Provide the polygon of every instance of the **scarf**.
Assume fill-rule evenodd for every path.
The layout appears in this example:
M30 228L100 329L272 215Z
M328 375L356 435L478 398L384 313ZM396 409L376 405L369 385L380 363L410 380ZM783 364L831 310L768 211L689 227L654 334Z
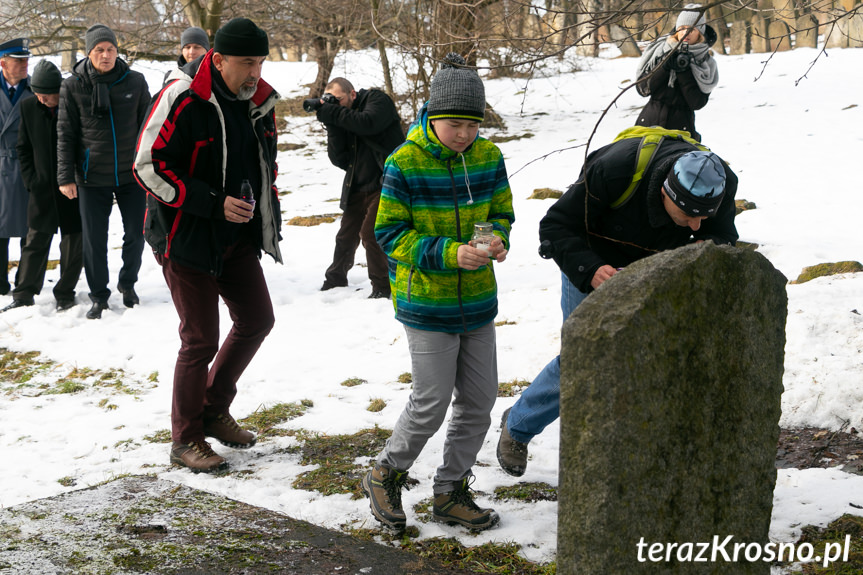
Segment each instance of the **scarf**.
M106 73L100 73L92 64L88 59L85 63L85 69L88 77L93 87L93 91L91 101L91 112L96 117L103 117L109 113L111 104L109 91L110 85L119 80L125 72L125 65L122 61L118 59L113 69Z
M703 42L695 45L688 45L692 58L690 69L701 91L705 94L710 94L718 83L718 67L708 44ZM658 39L644 50L638 66L636 80L641 80L652 71L662 62L668 54L677 48L678 42L671 40L666 36ZM649 96L648 82L640 82L637 86L638 92L643 96ZM677 72L672 70L669 74L668 86L674 88Z

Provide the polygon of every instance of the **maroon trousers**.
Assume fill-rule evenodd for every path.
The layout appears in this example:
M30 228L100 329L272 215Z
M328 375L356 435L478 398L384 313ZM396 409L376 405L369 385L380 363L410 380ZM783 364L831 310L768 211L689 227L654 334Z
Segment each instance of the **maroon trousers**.
M244 241L226 250L222 275L218 277L181 265L157 255L180 320L179 332L181 344L174 372L172 411L172 439L176 442L186 443L203 440L203 421L205 416L227 413L236 393L236 383L274 325L274 313L269 293L255 249ZM227 306L233 325L223 344L219 348L219 300L220 296Z

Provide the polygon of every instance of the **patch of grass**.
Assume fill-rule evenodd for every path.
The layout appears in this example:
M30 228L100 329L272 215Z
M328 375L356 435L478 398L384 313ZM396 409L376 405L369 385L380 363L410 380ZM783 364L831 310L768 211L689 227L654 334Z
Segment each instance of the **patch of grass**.
M522 139L529 139L534 137L534 134L530 132L525 132L525 133L516 135L506 136L497 135L493 135L488 138L491 142L496 143L504 143L512 141L516 141Z
M742 199L735 199L735 215L739 215L740 213L744 211L756 209L757 207L755 203Z
M77 480L70 476L66 476L57 480L58 483L66 487L72 487L77 484Z
M481 574L534 575L556 575L556 563L542 564L532 563L518 555L521 546L515 543L488 543L474 547L465 546L451 538L437 538L421 540L415 540L404 537L400 542L400 547L424 557L437 560L446 566Z
M286 142L282 143L277 143L277 151L281 152L288 151L292 151L304 148L308 145L305 143L291 143Z
M529 199L555 199L559 198L564 194L561 191L549 188L539 188L534 190L528 198Z
M305 399L297 403L279 403L269 407L261 406L254 412L248 416L238 421L243 427L250 427L257 432L259 440L268 437L290 435L290 430L278 429L276 426L302 415L305 411L313 406L313 401Z
M509 320L500 320L502 321L495 322L495 326L497 327L509 325L517 325L517 322Z
M87 387L82 383L76 380L63 379L58 381L55 387L45 392L47 394L73 394L84 390Z
M338 461L351 462L360 457L371 457L378 454L383 448L386 441L391 435L391 430L383 429L376 426L371 429L363 429L351 435L323 435L319 434L309 435L301 437L302 445L299 449L302 465L317 464L331 464Z
M58 268L60 263L59 260L48 260L46 267L46 270L54 270Z
M353 499L359 499L363 497L360 486L363 475L367 472L366 468L352 463L338 462L329 462L315 469L299 474L297 478L292 484L292 488L319 492L326 496L341 493L351 494Z
M372 412L379 412L383 410L386 406L386 402L382 399L378 398L375 398L370 401L368 408L367 406L367 411Z
M162 429L150 434L143 437L144 440L153 443L167 443L172 442L171 431L167 429Z
M497 397L513 397L519 394L532 383L531 382L523 379L515 379L508 382L499 382Z
M856 261L844 261L832 263L824 263L806 267L802 271L796 280L790 283L800 284L819 277L848 273L854 273L863 271L863 264Z
M340 217L340 214L322 214L324 215L302 216L297 216L292 218L286 222L287 225L307 227L316 226L325 223L331 223L335 221L336 217Z
M155 371L151 372L147 379L147 381L151 382L152 383L157 383L158 381L159 372L158 371Z
M825 567L822 562L805 563L802 568L802 573L809 575L858 575L863 572L863 517L846 514L822 528L811 526L804 527L801 531L801 537L797 543L810 543L815 548L815 556L824 557L827 544L831 544L835 550L841 547L844 553L846 537L850 535L850 542L848 560L835 562Z
M19 352L11 351L5 348L0 348L0 381L9 384L22 384L30 381L36 373L47 371L57 365L52 362L38 360L40 353L35 351L27 352Z
M522 482L515 485L509 486L500 486L495 489L494 493L497 500L515 500L532 502L539 501L558 501L558 488L542 482Z
M360 385L368 383L368 381L364 379L356 377L352 377L342 381L340 385L346 387L351 387Z
M112 404L108 398L104 398L97 403L98 407L102 408L109 411L118 409L118 406L116 404Z
M360 457L371 457L378 454L391 434L390 430L382 429L376 426L372 429L365 429L351 435L301 435L301 445L297 450L301 456L301 464L306 465L317 464L318 468L300 474L292 485L296 488L315 491L328 495L339 493L350 493L353 499L361 498L360 482L367 469L353 462Z
M400 383L408 384L406 383L412 383L412 374L409 372L404 372L398 376L397 381Z

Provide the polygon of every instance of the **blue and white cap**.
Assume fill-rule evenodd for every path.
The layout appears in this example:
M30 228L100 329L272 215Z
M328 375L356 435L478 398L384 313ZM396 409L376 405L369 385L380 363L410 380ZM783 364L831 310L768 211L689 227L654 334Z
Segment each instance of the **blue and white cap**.
M0 57L28 58L32 55L29 49L30 38L17 38L1 43L0 44Z
M721 159L715 153L702 151L694 151L683 154L676 160L664 183L664 188L669 198L679 207L690 216L713 216L718 209L724 196L726 176L724 165Z

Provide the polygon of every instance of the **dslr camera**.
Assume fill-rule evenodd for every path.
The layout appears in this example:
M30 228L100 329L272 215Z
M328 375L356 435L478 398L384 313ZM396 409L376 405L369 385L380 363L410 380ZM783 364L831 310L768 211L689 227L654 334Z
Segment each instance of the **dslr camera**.
M328 92L323 94L320 98L311 98L303 100L303 109L307 112L314 112L321 107L323 103L336 104L338 105L339 101L335 96Z
M682 42L679 47L678 51L673 60L673 69L677 71L684 71L689 68L692 60L692 55L689 51L689 46L687 42Z

